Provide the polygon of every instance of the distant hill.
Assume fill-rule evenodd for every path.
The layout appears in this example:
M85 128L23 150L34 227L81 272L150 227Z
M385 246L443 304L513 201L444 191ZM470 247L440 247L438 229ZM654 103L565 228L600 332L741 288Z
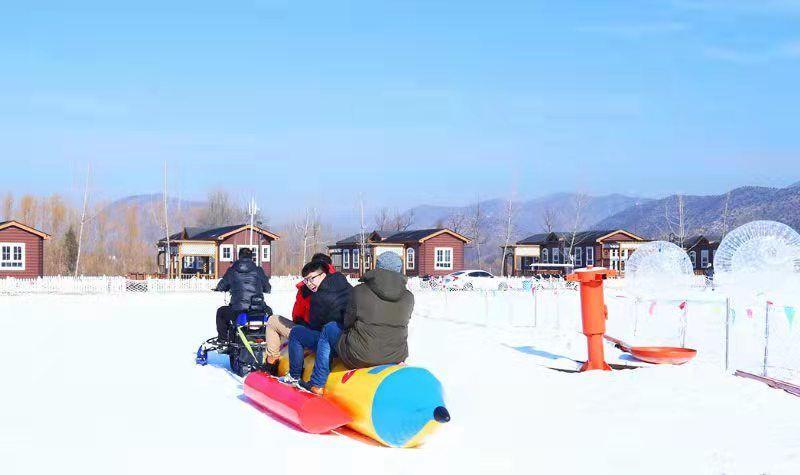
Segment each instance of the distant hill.
M163 206L163 194L158 193L156 194L145 194L133 195L122 198L111 203L107 208L135 205L144 207L159 206ZM207 204L203 201L183 200L171 196L168 200L168 211L174 207L176 211L180 208L184 209L201 208Z
M683 196L687 235L698 234L722 235L726 201L728 206L727 231L752 220L773 220L782 222L800 230L800 182L784 188L775 188L748 186L734 189L725 194L704 196L690 195ZM673 195L662 199L649 201L627 208L596 223L595 228L624 228L649 238L666 238L671 230L666 216L668 212L673 219L677 214L678 195Z
M557 193L529 200L514 203L515 211L516 235L522 237L545 230L545 214L551 214L551 227L555 230L569 230L575 226L577 194L571 193ZM631 207L650 202L649 199L613 194L601 196L584 196L584 202L581 207L579 227L588 228L597 222ZM450 207L425 205L412 208L409 212L413 212L413 227L418 228L433 227L442 224L446 224L449 217L459 215L470 217L475 214L477 203L459 207ZM486 214L487 220L499 226L506 215L507 200L494 199L480 202L482 212Z

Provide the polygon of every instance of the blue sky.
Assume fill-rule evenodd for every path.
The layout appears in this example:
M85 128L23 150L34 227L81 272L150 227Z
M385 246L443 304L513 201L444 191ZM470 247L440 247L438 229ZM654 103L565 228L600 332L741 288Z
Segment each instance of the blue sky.
M160 190L163 161L170 162L173 193L200 199L211 187L226 186L243 200L254 193L269 214L279 216L307 205L350 212L360 189L371 206L409 207L418 204L462 204L480 197L533 197L552 192L578 190L596 194L615 192L654 197L670 193L717 193L742 184L783 186L800 180L800 1L544 1L498 2L432 1L298 2L261 0L242 2L137 2L118 7L115 2L16 2L0 9L0 157L4 179L0 191L76 194L86 162L93 163L95 196L106 199Z

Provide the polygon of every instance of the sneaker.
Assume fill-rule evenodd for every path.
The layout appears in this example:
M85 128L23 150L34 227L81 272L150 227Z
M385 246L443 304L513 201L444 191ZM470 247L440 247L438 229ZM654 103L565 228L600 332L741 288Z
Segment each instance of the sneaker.
M312 385L308 382L304 381L300 381L298 384L299 388L311 393L322 397L324 393L323 389Z
M279 382L285 384L292 386L297 386L299 382L299 380L293 377L289 374L287 372L287 374L279 378L278 379Z

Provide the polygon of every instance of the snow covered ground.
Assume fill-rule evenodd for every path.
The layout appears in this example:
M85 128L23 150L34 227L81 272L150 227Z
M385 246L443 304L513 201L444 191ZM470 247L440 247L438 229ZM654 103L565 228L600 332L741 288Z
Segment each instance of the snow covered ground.
M635 370L573 374L554 371L544 366L573 366L565 357L582 358L586 351L583 337L578 333L577 294L542 296L534 303L529 292L447 294L419 291L410 337L410 364L427 367L442 380L452 420L419 449L406 450L381 448L345 435L309 435L298 431L254 407L242 395L241 382L227 371L227 359L214 358L206 368L194 365L194 352L200 342L214 334L213 316L223 297L215 293L0 296L0 334L5 338L0 350L0 474L83 474L270 473L382 474L433 473L581 473L800 474L800 399L757 383L728 375L722 369L724 320L719 299L691 301L686 332L687 344L700 350L697 360L680 367L649 367ZM631 304L629 298L608 293L610 334L648 344L679 344L681 312L673 302ZM268 297L277 313L288 313L294 295L282 290ZM740 316L742 332L758 330L757 314L751 322ZM609 361L625 362L627 357L607 346Z

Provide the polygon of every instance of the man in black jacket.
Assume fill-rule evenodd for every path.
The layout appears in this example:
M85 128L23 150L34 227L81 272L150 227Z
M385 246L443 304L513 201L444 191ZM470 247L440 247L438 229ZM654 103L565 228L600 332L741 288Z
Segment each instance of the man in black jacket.
M320 388L319 384L323 374L326 380L329 369L331 350L336 343L343 319L349 300L352 287L344 275L338 272L333 272L329 265L321 261L312 261L303 268L304 283L313 293L310 300L309 327L294 326L289 335L288 344L290 372L280 380L288 384L297 384L302 373L304 354L304 349L308 348L316 351L315 367L309 385Z
M231 296L229 305L220 307L217 311L216 322L219 341L227 340L229 327L239 314L249 311L253 296L259 296L263 302L263 293L270 293L271 287L269 280L262 267L258 266L253 260L253 251L249 248L240 248L239 257L227 271L214 290L219 291L229 291ZM272 313L270 308L266 307L267 316Z

